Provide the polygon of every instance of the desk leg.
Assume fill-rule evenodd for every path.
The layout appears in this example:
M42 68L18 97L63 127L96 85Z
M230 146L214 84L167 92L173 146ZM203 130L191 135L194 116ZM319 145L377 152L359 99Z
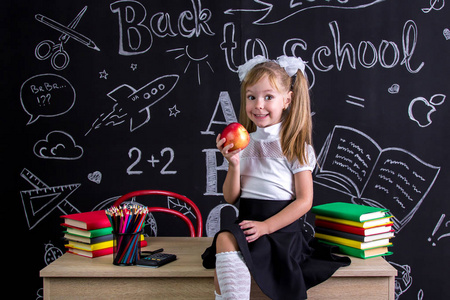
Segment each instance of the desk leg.
M388 286L389 300L395 300L395 276L390 276L388 280Z
M46 278L43 278L43 299L45 300L50 299L50 295L49 292L51 289L50 279Z

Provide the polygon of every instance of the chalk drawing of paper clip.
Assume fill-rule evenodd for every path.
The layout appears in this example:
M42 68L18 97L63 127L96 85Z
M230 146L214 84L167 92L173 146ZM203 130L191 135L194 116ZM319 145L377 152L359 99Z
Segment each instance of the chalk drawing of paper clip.
M93 41L73 29L77 26L77 25L87 9L86 5L75 18L67 27L45 16L38 14L35 15L36 20L58 31L62 32L62 34L59 38L57 43L50 40L44 40L37 45L35 49L35 56L40 60L50 59L52 67L56 70L62 70L67 67L70 61L70 58L67 52L63 49L63 45L71 38L72 38L88 47L98 51L100 50Z

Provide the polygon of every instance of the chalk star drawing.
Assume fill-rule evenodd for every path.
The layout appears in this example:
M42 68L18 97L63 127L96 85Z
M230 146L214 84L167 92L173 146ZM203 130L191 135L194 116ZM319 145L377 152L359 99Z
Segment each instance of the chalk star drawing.
M176 107L176 105L175 105L171 108L169 108L170 114L169 116L172 116L176 117L179 112L180 114L180 112Z
M109 75L106 71L106 70L101 71L103 72L99 72L100 76L100 80L102 78L107 79L108 74Z
M137 64L132 63L130 67L134 72L137 68Z

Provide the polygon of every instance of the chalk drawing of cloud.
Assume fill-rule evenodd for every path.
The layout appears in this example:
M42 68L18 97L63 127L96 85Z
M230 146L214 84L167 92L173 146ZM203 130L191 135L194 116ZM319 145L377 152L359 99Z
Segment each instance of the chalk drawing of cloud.
M83 154L83 149L81 146L77 146L75 141L72 136L65 132L61 131L52 131L47 135L45 139L38 141L35 145L33 151L36 156L40 158L47 159L74 160L81 158Z

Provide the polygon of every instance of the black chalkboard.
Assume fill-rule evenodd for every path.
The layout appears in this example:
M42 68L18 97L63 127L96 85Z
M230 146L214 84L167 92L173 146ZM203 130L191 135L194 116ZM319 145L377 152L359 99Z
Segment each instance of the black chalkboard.
M164 1L7 1L3 7L1 20L3 69L2 152L4 213L8 222L6 230L14 235L5 239L16 258L28 256L27 271L21 272L21 294L37 298L42 296L42 282L37 272L64 252L59 215L107 208L121 195L139 189L163 189L186 195L200 207L205 225L204 235L213 235L223 221L236 214L236 208L224 204L220 189L228 166L215 148L215 137L227 123L238 120L240 98L237 66L259 53L273 59L282 54L300 56L306 61L311 88L314 128L314 145L322 168L314 170L315 204L337 201L353 202L389 208L395 215L394 255L385 258L398 270L396 299L447 299L450 295L444 284L448 282L450 205L447 200L450 162L447 157L450 137L448 115L450 33L449 6L445 1L402 0L224 1L190 0ZM183 223L173 227L170 217L156 216L157 228L145 229L148 235L186 235ZM166 199L143 201L148 206L155 200L182 211L181 206ZM308 214L306 231L313 235L313 215Z

